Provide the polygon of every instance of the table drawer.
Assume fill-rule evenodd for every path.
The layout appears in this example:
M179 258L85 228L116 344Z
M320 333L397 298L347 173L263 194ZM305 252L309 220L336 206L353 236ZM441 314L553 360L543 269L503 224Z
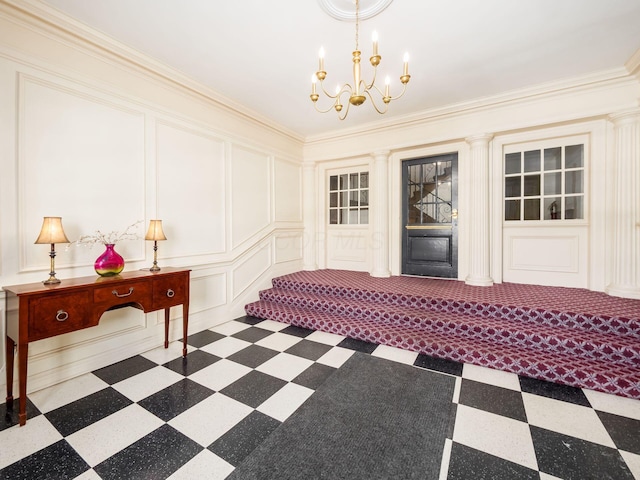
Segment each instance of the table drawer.
M153 308L155 309L166 308L185 303L186 299L186 288L188 280L188 276L182 275L174 275L174 276L155 278L153 284Z
M151 298L151 286L150 282L143 281L139 282L129 282L125 285L121 284L106 285L102 287L95 288L93 292L93 299L95 303L104 306L111 306L122 305L130 303L137 303L145 307L149 305Z
M29 342L70 332L91 326L91 319L89 313L89 307L91 300L90 290L50 296L33 299L30 304L29 325Z

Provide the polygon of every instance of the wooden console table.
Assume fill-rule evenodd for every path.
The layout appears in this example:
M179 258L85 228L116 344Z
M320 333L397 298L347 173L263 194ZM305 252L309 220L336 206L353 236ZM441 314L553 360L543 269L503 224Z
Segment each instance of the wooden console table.
M141 309L146 313L164 309L165 331L164 348L168 347L168 339L170 308L181 304L183 308L183 356L187 356L187 340L190 269L164 268L158 272L151 272L146 270L126 272L114 277L90 277L63 279L61 283L53 285L37 283L3 287L6 292L6 347L7 409L13 408L13 380L15 347L18 346L19 403L19 422L22 427L26 422L26 402L28 343L98 325L101 315L108 310L129 306Z

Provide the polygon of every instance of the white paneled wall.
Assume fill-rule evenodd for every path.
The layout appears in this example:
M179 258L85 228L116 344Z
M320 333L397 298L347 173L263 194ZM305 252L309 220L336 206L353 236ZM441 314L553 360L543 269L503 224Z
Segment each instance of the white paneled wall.
M150 72L142 73L135 65L98 53L80 40L58 39L54 28L45 40L37 27L11 22L0 12L0 145L0 287L46 280L49 270L48 245L34 245L44 216L61 216L67 236L73 241L83 234L121 230L141 219L140 239L118 243L115 249L125 257L127 271L151 266L153 258L152 243L143 239L149 219L162 218L167 241L158 242L158 265L191 268L190 333L242 316L245 303L256 300L258 290L268 287L272 277L302 269L302 141L226 108ZM163 344L163 312L145 314L135 309L121 309L103 314L99 326L32 343L29 348L29 390L35 390L112 363ZM104 249L100 245L93 248L57 245L56 268L58 279L95 275L92 264ZM171 339L181 338L181 308L172 309ZM4 295L0 293L0 341L4 350ZM4 354L0 359L0 382L4 381Z

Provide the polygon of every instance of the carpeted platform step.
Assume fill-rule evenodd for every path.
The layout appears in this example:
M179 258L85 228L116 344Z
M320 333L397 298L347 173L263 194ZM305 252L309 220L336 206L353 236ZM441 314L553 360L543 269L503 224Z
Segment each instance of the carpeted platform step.
M640 365L640 341L630 336L604 334L597 331L588 332L580 328L552 326L540 322L537 318L524 320L513 320L427 309L402 306L396 306L360 300L346 299L341 297L323 296L275 288L260 292L260 300L274 304L280 304L312 310L321 313L326 313L383 322L393 325L401 325L438 332L445 335L452 333L466 338L513 344L519 346L549 350L559 354L583 356L619 363L626 363L632 366Z
M361 272L337 271L335 285L319 274L317 279L309 280L310 274L317 272L301 272L273 279L273 289L311 294L321 297L339 297L352 300L361 300L393 305L525 321L535 321L551 326L563 326L607 333L631 335L640 340L640 322L639 318L640 301L611 297L603 293L577 289L511 284L495 285L489 288L469 286L457 281L401 277L374 279ZM344 285L345 278L351 280Z
M338 314L322 313L307 309L263 301L259 301L246 305L247 315L275 320L301 327L333 333L369 342L388 345L440 358L502 370L530 377L573 386L592 389L634 398L640 398L640 370L631 366L617 364L613 369L610 362L573 357L521 346L467 338L453 333L445 334L408 326L392 325L377 321L352 318Z
M640 301L613 297L589 290L512 284L498 284L491 287L473 287L457 281L407 277L374 278L363 272L321 270L310 272L298 272L273 279L273 288L260 293L260 300L245 306L247 314L423 353L431 356L503 370L531 377L640 399Z

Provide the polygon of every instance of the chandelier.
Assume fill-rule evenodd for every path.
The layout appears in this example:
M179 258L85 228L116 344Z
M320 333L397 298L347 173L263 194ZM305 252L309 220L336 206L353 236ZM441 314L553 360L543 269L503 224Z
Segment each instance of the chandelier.
M373 106L378 113L382 114L386 113L390 102L403 96L410 78L408 71L408 54L404 53L404 60L403 73L400 77L400 81L403 85L402 92L395 97L390 95L390 80L388 75L385 80L384 92L375 84L377 68L381 61L381 57L378 52L378 33L374 31L372 36L373 48L372 55L369 60L373 68L373 77L370 84L361 78L361 52L359 48L359 0L355 0L355 20L356 24L355 35L355 49L352 54L353 70L353 85L346 83L342 86L338 85L334 94L329 93L325 88L323 83L327 76L324 66L324 48L320 47L319 58L319 69L312 77L312 92L310 96L316 110L321 113L326 113L333 109L337 112L340 120L344 120L348 113L350 105L358 106L363 104L368 96ZM333 101L327 109L323 110L318 107L319 96L317 86L319 80L321 92L327 97ZM376 103L375 96L379 97L385 105L380 108ZM349 95L344 109L342 98L345 94Z

